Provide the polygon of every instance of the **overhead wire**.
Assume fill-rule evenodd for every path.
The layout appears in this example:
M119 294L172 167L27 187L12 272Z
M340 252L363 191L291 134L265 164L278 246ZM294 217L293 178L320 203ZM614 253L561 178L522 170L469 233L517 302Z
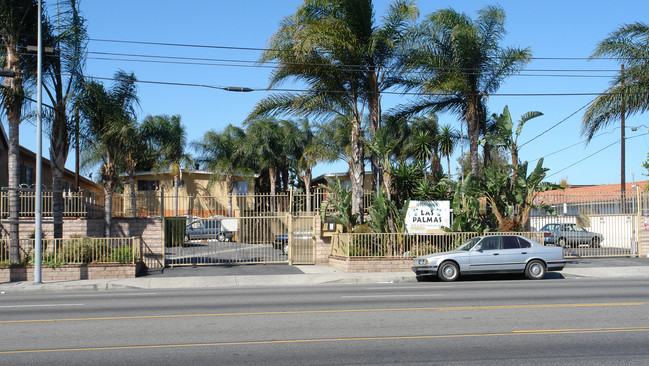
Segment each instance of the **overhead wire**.
M250 47L230 46L215 45L197 44L182 43L164 42L139 41L129 40L101 39L103 38L89 38L88 40L93 42L116 43L146 45L163 46L182 47L201 48L216 49L235 50L256 51L276 51L269 48ZM584 60L621 60L620 58L614 57L603 57L532 57L531 60L577 60L575 61Z
M581 159L576 162L569 165L551 174L546 176L546 178L552 177L553 176L574 166L601 152L605 150L614 145L618 144L621 141L615 141L610 144ZM646 133L639 135L625 138L625 140L629 140L635 138L641 137L649 134L649 133Z

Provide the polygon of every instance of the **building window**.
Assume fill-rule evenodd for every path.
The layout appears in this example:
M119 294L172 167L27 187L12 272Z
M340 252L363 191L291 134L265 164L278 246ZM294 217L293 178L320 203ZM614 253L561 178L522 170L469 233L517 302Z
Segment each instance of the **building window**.
M239 195L247 195L249 187L248 186L248 181L235 181L234 192L234 194Z
M138 180L137 183L138 191L153 191L158 190L159 185L159 180Z
M20 166L20 184L25 185L28 187L31 187L33 183L34 185L35 177L34 168L25 165L21 163Z

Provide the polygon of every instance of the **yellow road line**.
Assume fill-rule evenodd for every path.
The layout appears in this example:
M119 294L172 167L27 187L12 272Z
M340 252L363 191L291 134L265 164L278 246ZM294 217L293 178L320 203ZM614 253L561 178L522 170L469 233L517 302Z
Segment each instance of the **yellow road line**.
M337 313L387 312L416 311L447 311L472 310L524 309L553 308L580 307L605 307L628 306L642 306L649 305L649 302L620 302L618 303L587 303L565 304L508 305L480 306L446 307L405 308L387 309L357 309L323 310L289 311L267 312L229 313L199 314L154 315L115 317L72 318L62 319L46 319L18 320L0 321L0 324L23 323L67 322L80 321L123 320L173 318L214 317L277 315L310 314Z
M583 329L543 330L531 330L494 333L452 334L440 335L400 336L372 337L327 338L323 339L300 339L276 340L203 343L181 344L151 345L127 346L97 347L73 348L41 349L0 351L0 354L15 354L88 351L148 349L171 348L206 347L245 345L290 344L326 342L374 341L389 340L407 340L440 339L482 337L506 336L519 335L546 335L558 331L564 334L599 333L610 332L649 332L649 327L628 327L626 328L601 328Z

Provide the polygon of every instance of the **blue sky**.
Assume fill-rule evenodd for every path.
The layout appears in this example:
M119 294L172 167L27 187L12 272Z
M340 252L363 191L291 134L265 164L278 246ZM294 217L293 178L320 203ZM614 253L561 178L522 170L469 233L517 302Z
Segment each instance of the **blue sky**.
M534 110L545 113L525 125L518 144L523 144L519 157L534 163L544 156L549 181L558 182L565 177L570 184L607 184L620 182L620 127L609 127L586 146L579 132L583 111L577 111L592 99L593 95L571 95L603 92L620 66L612 61L571 60L557 58L585 58L590 56L597 43L622 24L638 21L648 22L649 4L646 0L620 1L501 1L497 3L482 1L418 1L421 16L450 6L475 18L477 10L487 5L500 4L507 14L506 30L510 33L501 45L530 47L535 58L521 75L509 78L497 94L489 98L490 113L500 112L508 104L513 118ZM86 75L109 78L119 69L134 73L139 80L217 86L241 86L262 89L268 86L269 68L254 66L260 51L211 48L162 46L106 42L100 40L135 41L200 45L264 48L284 17L293 13L301 1L295 0L272 1L264 0L212 1L205 0L170 1L82 1L82 12L86 19L90 39ZM207 130L221 130L228 124L240 125L255 103L270 94L263 90L250 93L236 93L203 87L140 84L138 92L140 99L139 120L148 114L181 114L190 141L200 139ZM649 150L649 115L627 116L626 181L645 180L647 172L642 166ZM36 151L35 125L25 121L21 126L21 144ZM217 61L164 59L175 63L157 63L137 61L151 58L116 55L149 55L223 60ZM346 163L318 165L314 174L347 171ZM404 95L386 95L383 99L383 111L408 100ZM456 116L440 114L440 123L461 128ZM390 1L374 1L378 21ZM73 170L74 152L70 152L67 167ZM43 153L48 156L48 137L44 136ZM637 131L632 132L630 126L638 126ZM455 156L451 167L455 173Z

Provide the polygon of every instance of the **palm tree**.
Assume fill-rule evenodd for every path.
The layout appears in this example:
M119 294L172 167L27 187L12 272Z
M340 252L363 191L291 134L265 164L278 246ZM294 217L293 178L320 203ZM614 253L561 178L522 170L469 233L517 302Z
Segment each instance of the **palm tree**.
M104 197L104 231L106 236L110 238L111 232L112 199L118 180L120 167L127 151L124 147L135 122L135 106L138 102L135 83L136 79L134 75L119 71L115 74L115 83L109 91L99 82L91 81L82 83L82 93L78 101L80 110L85 120L83 139L84 148L83 165L88 166L100 165L100 174Z
M294 14L285 18L276 34L270 39L268 49L262 56L261 62L278 61L280 65L271 76L270 87L292 78L306 82L308 90L300 94L288 93L270 96L257 105L251 116L291 113L305 116L309 115L324 116L338 115L349 117L352 125L351 132L350 176L352 184L352 203L354 213L363 212L363 192L364 158L361 123L363 116L362 106L365 101L369 105L371 125L378 130L380 122L380 91L387 87L386 66L393 57L397 42L408 20L416 17L416 9L411 1L397 1L390 8L383 27L375 27L373 19L373 9L371 0L306 0Z
M151 125L154 130L159 132L157 140L160 156L153 169L157 170L168 169L170 173L174 178L173 182L174 190L174 216L178 216L179 183L182 178L182 167L191 165L193 161L190 155L184 151L187 144L187 134L184 126L181 122L181 115L158 115L156 116L147 116L144 122Z
M450 112L458 114L467 126L470 149L471 173L477 175L479 171L478 141L481 127L486 117L485 103L489 94L497 91L502 81L507 77L521 70L531 59L531 51L527 49L501 47L499 43L506 33L504 26L505 16L504 10L497 6L488 6L478 11L478 18L474 21L468 16L451 9L445 9L437 11L428 16L412 33L410 41L406 43L406 49L402 62L407 73L400 82L406 89L417 89L423 95L406 106L400 106L397 116L416 114L423 111Z
M36 44L36 38L38 3L33 0L8 0L0 2L0 36L2 43L0 50L0 57L3 62L2 69L14 73L14 77L4 77L3 85L0 89L1 102L8 121L9 140L8 159L8 171L10 226L9 232L10 244L10 262L15 263L20 261L19 248L19 226L18 222L19 210L19 196L17 190L20 182L19 149L19 127L22 117L26 93L24 83L33 83L36 73L36 60L34 55L27 55L20 50L25 46Z
M54 237L61 238L63 225L63 175L71 141L71 132L78 121L73 121L70 117L74 114L74 99L80 88L84 63L86 32L83 18L79 15L79 5L77 0L65 0L60 3L57 14L56 28L44 27L46 31L44 37L57 52L49 57L45 58L45 77L43 85L53 107L52 113L45 113L45 119L49 120L51 128L50 141L50 162L52 174Z
M617 76L612 82L612 86L604 93L598 96L588 108L582 120L582 134L586 135L589 142L598 131L612 123L620 117L624 108L627 115L649 111L649 99L647 95L649 91L649 25L639 22L630 24L623 25L598 44L591 58L604 57L610 57L618 60L626 66L625 71Z
M228 212L231 217L233 214L232 196L234 189L234 175L238 174L251 172L249 156L245 148L245 142L246 136L244 130L230 124L220 133L213 130L206 133L200 141L197 141L192 144L194 148L199 154L196 160L214 174L210 179L210 183L214 181L217 177L225 176L226 187L228 194Z
M422 149L424 144L429 151L428 159L430 160L430 167L432 176L436 177L443 174L442 169L440 156L438 139L439 131L438 119L435 113L431 112L426 116L421 116L413 118L409 122L411 126L410 129L412 131L413 137L412 143L416 143L411 147L416 147L417 143Z
M453 153L455 148L456 147L460 137L456 130L452 129L450 125L443 125L437 138L439 146L440 151L442 155L446 157L447 163L448 179L452 179L450 164L450 157Z
M609 57L619 60L622 64L622 69L620 73L612 82L612 86L593 101L583 116L581 132L587 137L587 142L591 141L597 131L610 125L619 118L621 122L622 133L621 146L621 191L625 191L625 157L624 120L625 116L646 112L649 108L649 51L649 25L641 22L623 25L598 44L591 58L602 57Z
M299 128L299 132L297 138L297 143L298 147L295 158L295 169L298 176L304 183L306 196L306 212L312 212L311 192L312 169L318 162L334 160L337 154L330 154L330 150L327 149L324 142L332 136L319 134L319 130L314 130L307 119L303 119L300 123Z
M273 198L276 194L277 179L280 169L285 162L282 130L278 121L273 118L260 119L250 120L246 122L246 145L248 150L252 153L257 164L260 169L267 170L269 176L270 194ZM271 211L274 212L274 198L272 201Z
M159 141L167 134L167 130L160 130L164 126L159 126L150 115L145 118L141 124L132 124L126 127L130 130L124 135L123 147L126 152L122 162L123 168L128 175L130 183L129 187L130 191L131 211L132 217L137 217L137 202L135 188L135 175L138 170L145 171L153 169L162 157L160 146L163 144Z

